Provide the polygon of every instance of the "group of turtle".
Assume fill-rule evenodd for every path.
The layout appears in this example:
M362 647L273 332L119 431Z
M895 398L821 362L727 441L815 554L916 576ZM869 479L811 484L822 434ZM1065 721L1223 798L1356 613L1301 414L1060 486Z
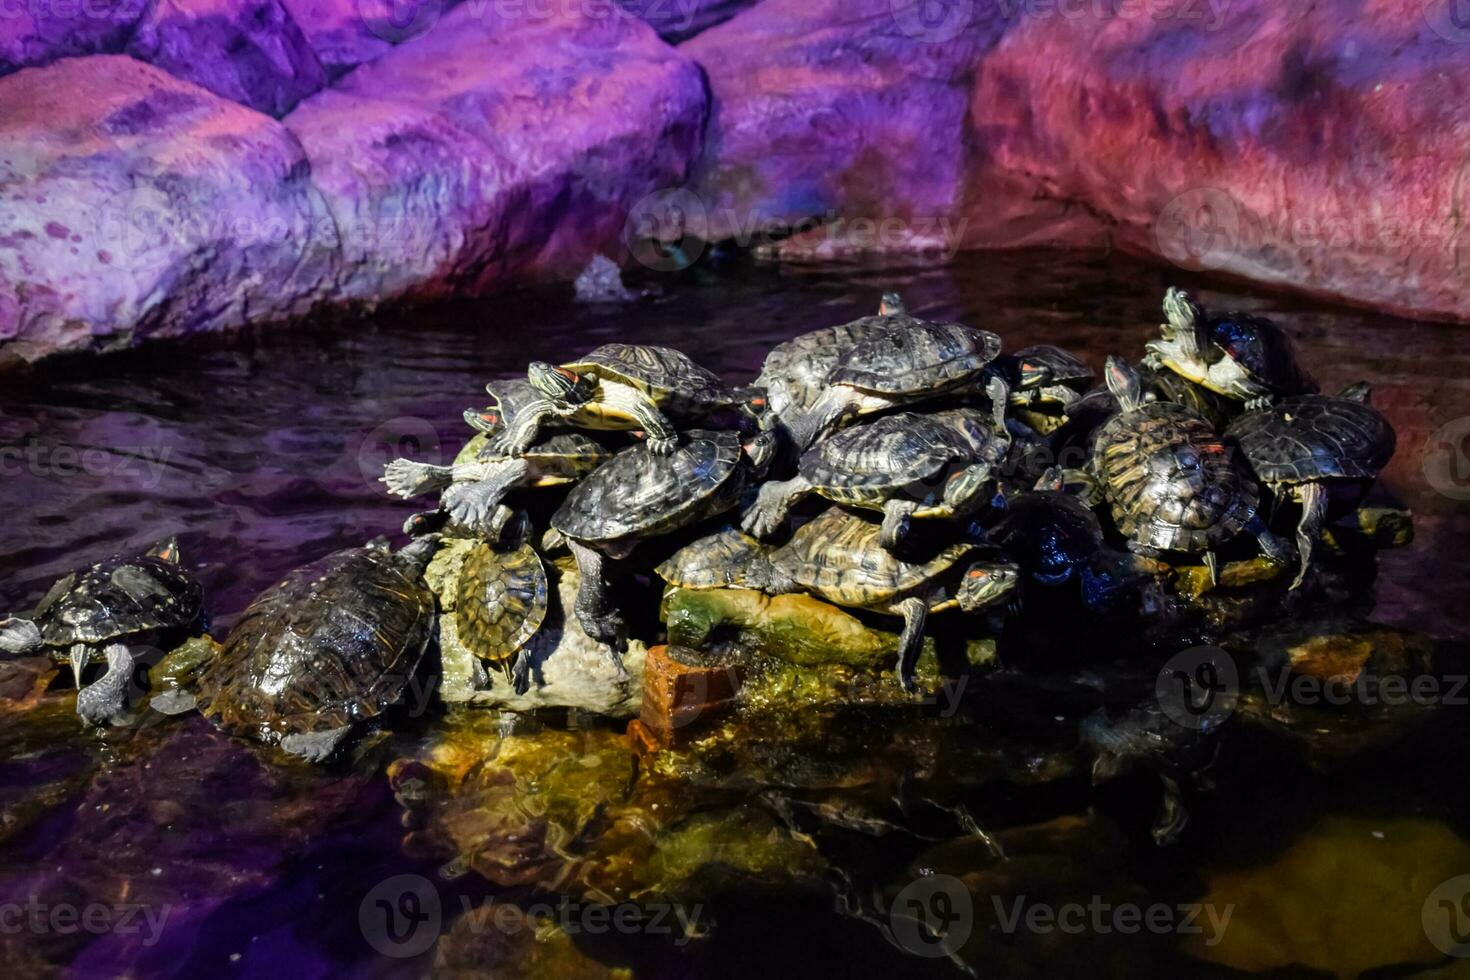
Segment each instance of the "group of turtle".
M295 572L256 600L200 675L193 700L216 723L316 759L329 754L349 727L397 700L433 640L436 603L422 573L444 537L476 541L458 576L455 619L459 640L519 689L529 682L522 648L541 626L549 602L545 556L569 551L579 576L574 615L621 669L629 633L616 582L635 569L651 569L672 586L807 593L835 604L903 618L895 675L909 689L927 617L940 610L1001 611L1028 589L1076 586L1081 604L1099 610L1178 563L1204 564L1215 577L1221 551L1254 548L1275 564L1298 563L1293 589L1303 584L1324 522L1355 506L1394 451L1395 435L1360 383L1334 397L1321 395L1280 326L1244 312L1211 315L1176 288L1164 298L1165 322L1137 367L1110 356L1101 387L1082 359L1049 344L1003 353L1000 337L982 329L914 316L890 293L872 316L805 334L772 349L753 385L734 389L677 350L611 343L561 366L535 361L522 378L489 383L492 405L464 412L476 435L449 466L394 459L381 478L400 497L435 496L438 504L405 522L412 543L395 553L380 545L338 552ZM121 711L133 643L155 631L192 625L202 612L198 587L179 567L171 543L135 559L113 559L59 581L30 618L0 622L0 647L17 653L45 647L70 660L78 680L99 651L111 669L79 693L78 712L97 722ZM1296 552L1271 529L1273 518L1295 525Z

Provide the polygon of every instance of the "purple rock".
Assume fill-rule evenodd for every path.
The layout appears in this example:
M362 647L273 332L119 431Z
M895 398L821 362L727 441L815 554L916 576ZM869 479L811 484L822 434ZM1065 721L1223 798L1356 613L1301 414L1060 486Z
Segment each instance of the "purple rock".
M281 0L282 4L302 31L315 53L329 80L334 80L359 64L373 60L389 50L399 41L393 33L382 29L379 20L364 16L363 10L370 10L374 4L389 0Z
M623 10L646 21L665 39L673 43L679 43L731 18L760 0L616 0Z
M282 116L305 97L325 87L325 73L305 35L277 0L156 0L127 47L127 53L219 95L275 116Z
M24 67L47 64L57 58L96 53L115 53L121 51L135 27L149 7L151 0L56 0L48 3L36 0L13 0L0 5L0 76Z

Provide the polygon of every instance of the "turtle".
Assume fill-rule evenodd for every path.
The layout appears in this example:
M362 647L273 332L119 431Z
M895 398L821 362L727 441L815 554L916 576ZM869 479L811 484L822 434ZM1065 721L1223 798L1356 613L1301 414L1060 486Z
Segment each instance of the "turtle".
M882 296L877 314L863 317L853 321L812 331L776 345L767 355L754 385L766 391L771 413L780 418L786 418L809 411L823 393L828 376L846 351L900 324L908 312L900 295L890 291Z
M295 570L252 602L224 642L218 657L200 673L196 698L200 712L224 731L252 737L314 762L328 758L355 724L379 715L387 706L399 701L423 658L435 630L435 599L422 575L439 541L432 535L415 541L394 553L382 539L363 547L339 550Z
M774 453L774 437L767 432L744 444L736 431L693 429L670 456L657 455L647 445L630 446L573 488L550 520L551 530L565 540L578 566L581 580L574 608L585 633L608 647L615 662L621 667L621 654L626 647L626 628L621 616L610 604L604 559L625 559L643 539L672 532L735 508L751 478L762 477Z
M504 456L495 451L488 435L479 441L480 451L463 452L447 467L398 458L388 463L381 479L391 493L406 498L442 491L441 507L452 520L470 529L486 529L509 491L519 487L561 486L579 480L611 458L612 453L598 441L579 431L550 434L518 456Z
M1371 392L1366 382L1350 385L1335 398L1312 393L1288 398L1238 417L1224 433L1226 440L1241 449L1257 477L1280 496L1295 498L1302 507L1296 534L1300 568L1290 588L1300 588L1310 565L1311 557L1334 498L1340 509L1354 508L1392 457L1396 447L1396 433L1387 419L1368 403Z
M1085 604L1094 611L1106 612L1118 590L1167 570L1162 563L1108 547L1102 525L1096 513L1078 496L1063 491L1062 469L1053 467L1041 476L1034 488L1006 499L1001 519L986 530L985 539L1018 563L1026 578L1043 586L1060 586L1077 580Z
M956 408L929 414L905 412L887 416L840 431L806 451L799 462L797 475L789 480L766 483L742 519L744 530L758 537L768 537L783 525L792 506L812 492L836 503L883 512L880 543L890 551L901 545L911 519L948 518L968 514L989 500L994 488L993 471L1005 457L1010 442L1002 420L998 422L990 410Z
M1121 410L1097 431L1091 460L1092 474L1119 530L1129 539L1129 549L1154 558L1164 552L1201 553L1214 581L1217 575L1214 549L1243 531L1254 534L1266 556L1282 564L1289 558L1284 544L1271 533L1257 511L1259 489L1208 423L1189 409L1171 402L1144 402L1139 374L1115 355L1108 359L1104 377Z
M510 456L519 455L534 443L543 420L554 418L581 428L621 430L638 429L646 433L649 452L664 457L673 452L679 438L669 417L694 420L725 410L743 410L754 418L765 403L764 394L730 390L714 375L681 352L665 347L615 343L603 345L577 360L558 366L533 360L526 375L541 397L522 406L493 444L497 452Z
M526 377L496 380L486 383L485 389L492 399L492 404L480 410L466 409L463 414L465 422L476 431L492 436L498 436L519 417L523 409L541 400L542 394ZM542 428L551 429L560 429L556 418L550 418L543 421Z
M0 619L0 649L10 653L26 653L46 649L54 659L68 659L78 690L76 710L86 722L100 725L123 710L137 655L131 648L153 643L159 633L200 626L203 615L202 586L181 567L177 538L169 537L136 556L111 558L71 573L54 583L29 617ZM83 686L83 675L90 661L99 654L107 661L107 673L89 685Z
M656 567L655 571L668 585L685 589L698 590L747 586L750 566L765 557L771 548L730 523L680 548Z
M524 693L528 682L528 671L520 652L542 626L548 611L548 579L541 556L528 542L522 541L517 548L497 549L486 543L477 543L462 560L456 587L454 625L461 644L482 660L499 667L518 693Z
M1002 411L1008 396L999 373L986 371L1000 351L1000 338L993 333L955 323L940 323L918 319L901 312L885 317L884 328L841 353L827 376L820 395L808 410L782 419L796 449L803 452L838 426L852 419L925 400L984 388Z
M957 607L970 613L1001 603L1011 595L1021 578L1018 566L1007 560L977 560L962 568L960 564L980 546L963 540L946 546L924 561L908 562L879 547L880 526L833 506L797 530L786 544L774 550L758 572L751 570L750 580L768 594L806 592L838 605L903 617L895 674L904 690L914 690L914 671L928 614Z
M1044 435L1056 428L1065 418L1065 409L1088 391L1095 379L1095 373L1084 361L1062 348L1048 344L1037 344L997 357L995 367L1009 387L1009 405L1029 426Z
M1167 368L1151 368L1144 362L1136 366L1147 399L1177 403L1191 409L1204 418L1218 433L1245 409L1242 402L1194 382Z
M1164 367L1211 390L1246 403L1247 408L1263 407L1275 398L1317 392L1319 388L1300 363L1291 340L1281 327L1265 317L1239 312L1209 315L1182 290L1170 287L1163 302L1167 322L1161 326L1161 336L1148 342L1145 363L1152 368Z

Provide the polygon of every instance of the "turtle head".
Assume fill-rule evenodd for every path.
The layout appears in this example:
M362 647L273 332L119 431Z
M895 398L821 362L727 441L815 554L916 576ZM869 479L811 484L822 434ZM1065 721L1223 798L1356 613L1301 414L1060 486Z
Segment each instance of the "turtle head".
M976 561L966 569L957 592L957 602L964 612L975 612L995 605L1008 599L1020 583L1021 573L1020 567L1011 561Z
M1107 359L1104 373L1107 387L1119 403L1124 412L1135 411L1143 405L1141 382L1137 373L1121 358L1111 354Z
M144 555L148 557L153 557L172 564L178 564L180 560L180 551L176 536L171 536L156 543Z
M734 394L738 401L738 412L753 423L762 431L771 429L777 420L774 414L771 410L767 391L763 386L749 386L735 389Z
M907 313L907 307L900 294L894 291L889 291L882 294L879 306L879 315L886 316Z
M1209 323L1203 310L1185 291L1171 287L1166 293L1163 305L1166 320L1160 327L1160 336L1148 342L1146 348L1150 357L1192 381L1201 382L1208 373L1210 364L1219 360L1222 353L1211 344Z
M493 433L499 431L503 426L503 416L497 407L487 407L479 410L466 409L463 414L464 420L471 428L480 433Z
M540 393L555 403L567 405L581 405L591 401L596 389L595 380L588 375L579 373L541 361L533 361L528 368L528 380Z
M757 478L764 478L777 453L778 441L776 434L770 431L765 431L743 444L743 448L750 461L753 471Z
M438 533L430 533L416 539L394 553L394 560L407 575L415 578L423 574L438 547L442 535Z

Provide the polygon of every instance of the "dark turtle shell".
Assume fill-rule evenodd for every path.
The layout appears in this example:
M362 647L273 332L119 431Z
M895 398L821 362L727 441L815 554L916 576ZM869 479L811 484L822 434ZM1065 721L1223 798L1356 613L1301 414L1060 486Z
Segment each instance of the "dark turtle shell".
M1279 325L1266 318L1246 313L1229 312L1208 317L1205 329L1211 342L1244 369L1252 379L1266 386L1278 397L1317 392L1318 386L1302 366L1290 337Z
M579 359L563 365L565 369L580 373L590 371L601 377L624 382L651 396L658 403L671 402L696 408L719 408L735 404L739 400L714 374L696 363L682 352L667 347L614 343L601 346Z
M927 487L936 496L941 495L943 481L955 466L965 466L984 457L993 462L1002 456L1006 448L988 429L990 414L976 410L955 410L936 414L900 413L842 430L804 453L798 471L823 495L843 503L879 502L894 490L908 487L917 499L925 496L921 489Z
M151 554L133 557L115 557L70 574L55 583L39 603L32 617L47 647L66 647L76 643L94 644L144 631L185 626L198 620L202 609L202 590L198 583L176 564Z
M895 326L859 344L841 356L828 378L829 384L840 384L885 395L922 395L941 392L977 380L985 367L999 355L1001 340L994 333L953 323L937 323L895 316Z
M1097 515L1076 497L1061 491L1027 491L1007 500L1005 516L987 532L987 541L997 545L1031 577L1044 584L1057 584L1067 581L1078 568L1104 545L1104 533Z
M551 526L568 538L591 543L667 533L733 507L744 485L741 437L734 431L689 430L674 453L657 457L642 444L626 448L574 487L551 519Z
M1269 483L1291 484L1328 479L1373 479L1391 458L1396 447L1396 434L1387 419L1372 406L1353 400L1316 395L1308 395L1280 400L1270 407L1242 415L1226 430L1226 438L1239 446L1259 478Z
M898 314L880 314L810 332L777 345L768 354L755 384L767 390L771 410L781 415L793 412L806 412L814 405L825 389L829 375L846 352L902 322L911 322L911 318Z
M1223 441L1205 420L1183 406L1157 401L1115 416L1097 432L1092 461L1095 476L1121 533L1142 544L1159 549L1186 552L1206 551L1234 536L1254 517L1258 500L1257 486L1234 462Z
M223 729L274 743L286 735L330 731L373 716L398 700L426 651L435 621L435 598L420 574L410 573L392 553L375 548L341 550L291 572L282 582L257 597L228 636L217 658L201 675L197 697L200 711Z

